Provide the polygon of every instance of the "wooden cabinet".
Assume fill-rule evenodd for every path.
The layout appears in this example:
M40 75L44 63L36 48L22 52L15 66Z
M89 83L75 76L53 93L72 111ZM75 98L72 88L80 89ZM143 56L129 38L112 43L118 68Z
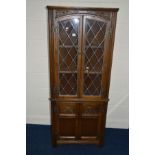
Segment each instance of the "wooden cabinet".
M118 8L73 8L48 6L49 46L49 59L50 73L51 105L52 111L51 115L52 123L52 141L54 146L64 143L92 143L101 145L103 141L106 116L109 92L110 78L114 42L116 19Z

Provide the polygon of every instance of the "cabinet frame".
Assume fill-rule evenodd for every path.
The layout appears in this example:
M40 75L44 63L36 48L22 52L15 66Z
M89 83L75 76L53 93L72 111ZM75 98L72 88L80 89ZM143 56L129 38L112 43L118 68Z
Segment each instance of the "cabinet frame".
M110 81L112 62L114 43L116 23L117 13L119 9L117 8L85 8L65 7L51 6L47 6L48 12L49 47L49 61L50 83L50 91L51 111L52 137L52 143L54 147L58 144L83 143L91 143L101 145L103 144L105 124L106 122L106 117L107 107L109 99L109 93ZM56 38L57 34L56 25L56 21L59 17L59 19L63 19L67 17L76 16L80 17L80 37L84 38L85 32L84 34L85 27L84 29L85 22L84 24L86 18L95 18L99 19L104 20L104 19L109 21L108 28L108 33L106 37L106 41L105 45L106 49L103 59L104 66L103 64L102 80L102 84L101 88L103 88L101 96L83 96L83 86L84 64L83 66L84 60L84 56L82 51L84 50L84 39L81 39L80 46L80 54L78 54L78 71L77 69L78 75L77 82L79 86L77 89L77 96L72 96L68 95L64 96L59 96L58 93L59 86L58 77L58 62L56 61L58 57ZM74 102L77 107L76 109L77 113L76 130L76 134L75 139L69 138L65 139L63 136L59 135L59 114L57 110L58 102ZM81 126L79 125L82 121L81 110L84 104L93 102L95 104L96 102L100 103L100 106L104 108L104 112L98 113L98 120L97 139L89 136L81 136ZM91 119L92 115L87 118ZM81 80L79 80L82 79L82 83Z

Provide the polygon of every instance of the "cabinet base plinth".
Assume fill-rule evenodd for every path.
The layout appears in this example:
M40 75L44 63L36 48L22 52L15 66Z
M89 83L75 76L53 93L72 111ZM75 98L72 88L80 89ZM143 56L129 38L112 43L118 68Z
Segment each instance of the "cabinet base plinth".
M100 142L97 140L89 141L91 140L58 140L57 143L60 144L93 144L100 145Z

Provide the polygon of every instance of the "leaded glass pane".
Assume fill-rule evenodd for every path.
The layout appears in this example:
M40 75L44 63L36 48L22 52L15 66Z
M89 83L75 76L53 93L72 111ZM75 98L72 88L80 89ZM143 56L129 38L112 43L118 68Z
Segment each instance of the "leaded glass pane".
M86 19L85 22L85 33L86 37L85 38L84 57L84 95L101 95L101 83L102 75L101 77L103 61L104 49L104 42L105 38L106 26L107 26L105 22L100 21L92 19Z
M73 19L69 19L61 21L58 22L58 42L59 64L59 85L60 83L59 94L62 95L76 95L77 93L77 67L78 59L77 61L78 56L79 44L79 19L77 18L71 18Z

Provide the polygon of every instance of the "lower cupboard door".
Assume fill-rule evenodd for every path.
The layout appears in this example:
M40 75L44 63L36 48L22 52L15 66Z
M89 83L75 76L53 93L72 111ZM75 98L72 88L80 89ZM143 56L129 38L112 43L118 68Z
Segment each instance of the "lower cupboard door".
M98 117L92 117L90 118L81 118L80 121L80 135L81 139L90 139L90 138L92 139L96 139L98 135Z
M77 120L76 118L72 118L68 117L69 118L59 118L58 123L58 128L59 132L58 130L59 139L75 139L76 137L77 124Z

